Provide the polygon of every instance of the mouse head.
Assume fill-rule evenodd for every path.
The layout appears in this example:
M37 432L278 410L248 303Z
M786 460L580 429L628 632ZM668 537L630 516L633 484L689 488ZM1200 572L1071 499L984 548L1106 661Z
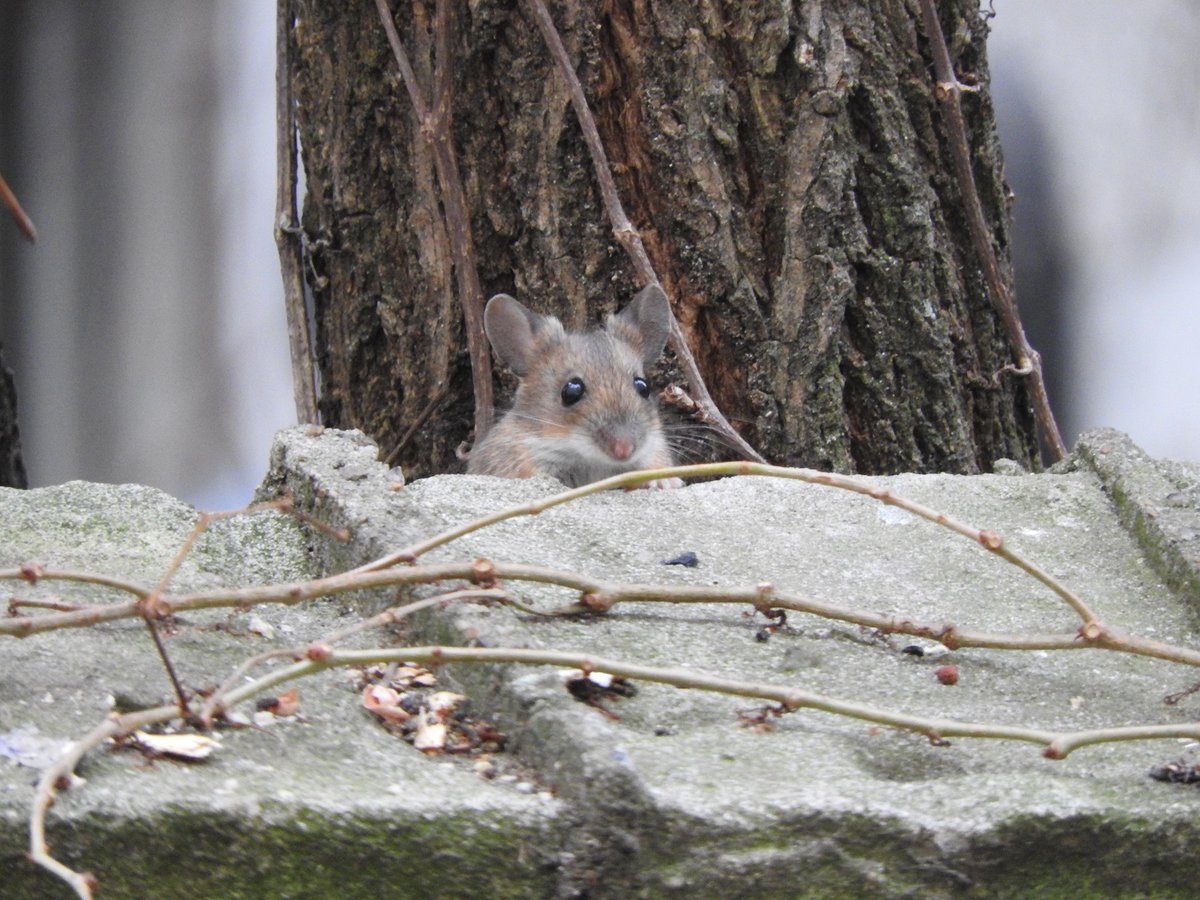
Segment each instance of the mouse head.
M556 318L536 314L506 294L491 298L485 312L485 329L495 352L521 379L511 414L526 432L526 443L540 467L574 483L661 462L664 453L655 401L643 374L662 352L670 330L671 316L668 300L659 286L644 288L620 313L610 316L602 329L584 333L567 332ZM581 470L590 476L581 480Z
M485 310L484 323L489 341L497 354L519 378L525 379L552 345L562 343L567 333L557 318L535 313L507 294L497 294L490 299ZM646 368L653 363L662 352L670 331L670 306L665 294L658 285L649 285L637 294L627 307L618 314L609 316L604 329L611 337L628 345Z

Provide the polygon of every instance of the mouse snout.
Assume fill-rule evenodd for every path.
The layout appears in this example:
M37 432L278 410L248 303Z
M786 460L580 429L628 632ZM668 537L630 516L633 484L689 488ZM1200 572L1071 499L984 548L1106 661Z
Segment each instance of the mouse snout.
M636 453L640 443L638 431L628 422L609 422L595 428L592 432L592 441L604 454L617 463L627 463Z
M612 439L608 442L607 449L610 455L615 459L619 461L626 461L632 456L634 449L634 443L629 437L623 436L619 436Z

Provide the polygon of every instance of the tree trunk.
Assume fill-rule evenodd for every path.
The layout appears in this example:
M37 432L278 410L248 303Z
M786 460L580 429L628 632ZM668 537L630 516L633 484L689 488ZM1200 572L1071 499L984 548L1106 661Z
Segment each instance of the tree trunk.
M28 484L26 472L23 462L17 416L17 397L13 375L0 355L0 486L18 488L25 488Z
M1035 465L1034 426L1024 385L1012 377L992 379L1011 359L965 225L918 8L900 0L724 3L687 0L565 0L550 7L589 98L624 200L716 401L747 439L773 462L859 472L988 470L1000 456ZM294 4L293 79L307 188L303 217L314 289L323 419L328 424L365 429L389 453L412 422L429 415L396 458L413 476L455 469L455 446L470 438L472 403L467 353L433 163L373 4L279 0ZM453 137L468 201L484 295L502 291L575 327L590 325L625 303L640 286L609 226L568 91L522 1L455 3ZM1006 277L1008 242L1005 190L986 77L985 26L974 0L942 0L942 21L960 77L975 75L986 88L964 100L976 181ZM427 92L431 81L433 4L394 2L398 29ZM497 381L502 404L515 382L504 372Z

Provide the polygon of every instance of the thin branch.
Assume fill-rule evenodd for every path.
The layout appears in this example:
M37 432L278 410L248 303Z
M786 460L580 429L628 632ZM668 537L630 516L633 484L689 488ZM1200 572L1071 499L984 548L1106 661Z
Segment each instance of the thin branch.
M181 715L188 716L189 703L187 694L166 649L158 628L158 621L171 615L170 604L163 601L163 594L202 534L215 522L241 516L270 511L289 513L314 526L336 539L347 540L347 536L312 518L307 514L296 510L291 495L287 494L277 499L254 504L239 510L214 513L201 513L188 536L160 579L154 590L136 602L136 607L145 623L178 701Z
M414 436L433 414L441 408L449 394L450 386L448 381L438 388L418 416L414 419L396 444L384 460L384 464L390 468L394 466L405 448Z
M1124 634L1104 626L1083 599L1042 569L1007 547L997 532L979 529L878 487L838 474L749 463L720 463L628 473L485 516L348 572L300 584L260 586L171 597L162 592L208 518L203 516L156 590L134 602L52 614L12 618L0 622L0 632L20 636L57 628L78 627L152 611L158 617L184 610L261 603L294 604L318 596L348 591L463 578L485 586L497 578L537 581L571 587L582 594L579 606L553 612L605 611L617 602L637 600L750 603L759 609L782 608L806 612L896 633L933 637L951 646L1075 649L1081 647L1102 648L1200 665L1200 652ZM855 492L901 509L952 530L1021 569L1054 592L1078 614L1083 623L1076 634L1049 636L995 635L944 624L931 625L781 595L770 585L759 585L749 591L721 587L701 590L670 585L621 587L549 569L483 561L395 569L397 562L412 563L428 551L507 519L535 514L593 493L667 477L733 474L784 477ZM0 578L32 580L54 576L32 563L14 570L0 571ZM250 509L254 512L274 505L266 502ZM287 500L274 502L291 509Z
M452 50L453 24L450 0L436 0L435 13L434 75L432 120L436 127L449 139L452 114L453 92L453 67Z
M643 285L661 284L638 233L629 220L622 206L607 157L583 89L551 16L542 0L526 0L530 12L568 85L571 101L590 154L603 201L616 239L628 253ZM698 404L705 412L705 418L723 439L746 458L762 463L767 462L729 423L713 400L676 317L672 312L669 343Z
M386 34L418 121L422 127L426 127L431 118L429 107L404 48L388 6L386 0L376 0L376 5Z
M153 591L151 595L160 595L164 593L186 558L191 552L199 538L216 522L273 511L293 515L310 525L318 527L328 535L343 541L347 539L342 532L332 529L303 512L296 510L289 491L285 495L276 499L259 502L240 509L216 512L200 512L190 532L173 558Z
M473 648L430 646L363 650L333 650L328 648L230 691L223 697L225 709L278 685L337 666L360 666L378 663L417 662L433 666L455 662L485 664L510 663L578 669L588 672L603 672L624 678L777 702L784 711L810 709L921 734L939 742L955 737L1022 741L1042 745L1045 757L1060 760L1081 747L1106 742L1178 738L1200 740L1200 724L1175 724L1122 727L1065 732L907 714L781 685L737 681L683 669L669 669L628 663L577 652L503 648ZM76 872L51 857L45 838L45 818L61 785L70 783L72 773L85 754L107 740L153 723L177 719L179 712L173 705L160 707L107 718L42 772L35 795L30 821L30 859L70 885L80 898L91 898L98 883L92 874Z
M36 788L31 811L29 857L30 861L43 867L70 885L78 897L89 900L98 885L95 877L90 872L76 872L53 858L46 841L45 826L47 814L61 788L72 783L72 774L80 761L88 752L99 746L107 739L153 723L167 721L177 716L179 711L173 704L121 715L110 715L86 736L70 745L60 758L42 771Z
M845 701L801 689L780 685L738 681L686 669L646 666L577 652L515 648L476 648L428 646L361 650L336 650L284 667L229 693L226 701L232 705L285 682L335 666L356 666L395 662L413 662L433 666L458 662L502 664L509 663L577 669L587 672L602 672L625 678L711 692L774 701L788 711L811 709L917 733L938 741L956 737L1014 740L1043 745L1043 756L1059 760L1082 746L1104 742L1174 738L1200 739L1200 724L1192 723L1125 727L1067 732L905 714L867 704Z
M0 199L9 212L22 235L31 243L36 242L37 232L33 222L24 210L4 178L0 175Z
M317 400L317 374L305 295L303 268L303 242L297 207L298 175L295 105L291 82L292 72L291 35L295 18L292 0L278 0L276 43L277 197L275 238L280 260L292 366L293 393L298 423L319 423Z
M47 609L62 612L74 612L84 609L95 608L94 605L88 604L69 603L62 600L25 599L14 597L8 601L8 611L10 616L16 616L19 609L27 608L34 609Z
M290 495L281 498L252 505L237 511L201 514L181 549L173 559L155 588L100 573L47 569L36 562L27 562L16 568L0 569L0 581L24 581L30 583L45 580L79 583L112 589L133 595L138 599L129 603L81 605L74 608L65 607L59 615L15 616L0 620L0 633L19 638L59 628L85 627L89 625L147 614L160 618L172 614L173 608L161 605L165 589L199 536L212 522L242 515L249 515L272 510L295 517L334 540L345 542L350 538L345 529L335 529L296 508ZM14 601L19 606L36 606L32 601Z
M187 692L167 651L158 628L158 622L145 613L143 607L142 614L145 626L165 671L177 701L177 708L180 715L186 717L188 713L189 702Z
M624 474L474 520L431 539L348 572L297 584L266 585L172 596L157 594L154 607L161 616L194 609L224 608L262 603L295 604L317 597L352 591L463 579L486 587L501 579L555 584L580 592L579 605L544 612L551 615L604 612L620 601L666 602L747 603L763 611L774 608L794 610L896 633L935 638L952 647L980 647L998 649L1107 649L1200 667L1200 651L1123 633L1104 624L1081 598L1051 575L1006 546L998 533L976 528L885 490L842 475L738 462L677 467ZM791 478L859 493L952 530L1021 569L1055 593L1080 616L1082 623L1077 632L1053 635L1015 635L983 632L944 623L924 623L808 600L778 591L770 583L744 588L667 585L616 585L572 573L534 566L480 560L396 568L398 562L411 563L428 551L507 519L534 514L596 492L667 477L735 474ZM141 614L142 600L76 611L0 620L0 633L21 636L57 628L78 627ZM0 571L0 579L30 580L31 563L19 569ZM54 579L57 573L37 569L39 578Z
M46 569L40 566L36 566L36 575L31 575L30 568L36 564L28 563L16 568L0 569L0 581L24 581L32 583L43 580L88 584L98 587L108 588L130 594L139 598L147 596L152 590L148 586L121 578L101 573L84 572L69 570ZM87 608L92 609L104 609L100 604Z
M411 662L435 666L452 663L537 665L601 672L624 678L775 702L786 712L809 709L917 733L939 743L951 738L1014 740L1042 745L1044 757L1059 760L1084 746L1110 742L1159 739L1200 739L1200 725L1192 723L1122 727L1072 732L956 720L903 713L778 684L744 682L686 669L653 667L576 652L513 648L477 648L427 646L360 650L335 650L328 647L313 648L305 658L224 693L222 708L229 708L278 685L336 667ZM68 883L83 900L91 898L98 882L90 873L75 872L51 856L45 838L45 818L62 784L69 784L73 771L85 754L107 740L147 725L179 718L175 706L163 706L108 718L43 771L35 794L30 821L30 859Z
M233 516L238 513L202 513L199 517L179 550L170 562L155 588L136 603L136 607L143 620L178 702L179 715L187 717L189 704L187 693L163 642L158 626L160 620L171 614L161 600L163 594L199 538L213 521ZM276 501L273 505L278 506L282 501Z
M401 563L410 563L429 551L470 533L511 518L538 514L550 508L592 494L619 487L630 488L659 478L674 477L700 477L726 475L746 475L785 478L842 489L867 496L885 504L895 506L964 536L1022 569L1055 592L1076 611L1086 625L1097 622L1097 617L1081 598L1035 565L1007 548L999 535L992 531L979 529L881 488L847 476L810 469L792 468L745 462L703 464L627 473L572 489L538 501L494 513L463 525L359 567L351 572L377 571Z
M304 659L314 646L331 646L352 636L368 630L396 623L417 612L432 607L444 607L456 602L467 601L506 601L506 596L502 590L474 588L448 592L387 609L380 613L321 637L302 646L269 650L252 657L244 662L208 697L199 714L199 721L207 725L228 708L226 697L251 670L271 659L289 657L295 660Z
M427 142L433 155L441 201L447 227L471 364L475 404L475 438L479 441L491 427L494 411L491 361L483 326L483 294L479 279L469 213L452 139L451 116L453 71L450 56L454 18L450 0L437 0L436 11L437 48L435 52L434 105L430 107L410 63L386 0L374 0L419 123L419 138Z
M501 579L555 585L575 591L581 596L577 605L539 611L505 600L522 611L544 615L568 615L603 612L622 602L745 604L761 610L788 609L884 631L936 639L953 648L975 647L991 649L1058 650L1103 649L1162 659L1200 667L1200 651L1124 633L1093 620L1076 631L1056 634L1016 634L987 632L940 622L925 623L906 617L881 614L807 599L765 583L746 587L666 584L628 585L604 581L569 571L525 564L476 560L343 573L298 584L263 585L159 597L156 605L165 615L204 609L238 608L259 604L294 605L318 598L348 592L462 580L487 586ZM0 620L0 634L21 635L131 618L140 614L136 601L73 612Z
M969 232L985 276L991 298L1005 328L1012 351L1016 357L1015 372L1027 373L1036 417L1057 459L1065 458L1067 452L1046 394L1040 355L1030 346L1024 331L1015 302L1002 276L988 227L985 220L972 169L966 126L960 100L964 86L957 80L933 0L920 0L926 36L930 44L936 79L935 96L944 110L957 183L962 196Z

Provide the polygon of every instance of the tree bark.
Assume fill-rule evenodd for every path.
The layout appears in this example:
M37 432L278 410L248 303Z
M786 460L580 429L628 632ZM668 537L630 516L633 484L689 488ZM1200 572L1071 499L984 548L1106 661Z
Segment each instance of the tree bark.
M779 4L676 0L564 0L550 8L592 105L623 199L718 404L751 443L773 462L864 473L989 470L998 457L1036 466L1034 426L1022 381L992 376L1012 360L971 244L934 93L927 43L916 4L887 0ZM292 73L308 191L302 216L310 250L325 423L363 428L388 452L423 413L429 416L397 457L412 476L455 469L454 447L471 436L472 404L465 340L431 153L421 133L372 4L296 3ZM623 305L641 286L608 225L567 89L522 3L479 0L456 8L454 141L465 186L484 293L506 292L573 327L586 327ZM975 76L985 88L965 100L974 171L986 218L1010 286L1006 196L991 104L986 89L985 26L974 0L942 0L942 24L960 77ZM395 17L419 78L430 84L432 4L400 2ZM497 382L502 403L515 382L505 372Z
M26 488L28 484L27 476L23 461L17 417L17 398L13 374L4 363L3 357L0 355L0 486L18 488Z

